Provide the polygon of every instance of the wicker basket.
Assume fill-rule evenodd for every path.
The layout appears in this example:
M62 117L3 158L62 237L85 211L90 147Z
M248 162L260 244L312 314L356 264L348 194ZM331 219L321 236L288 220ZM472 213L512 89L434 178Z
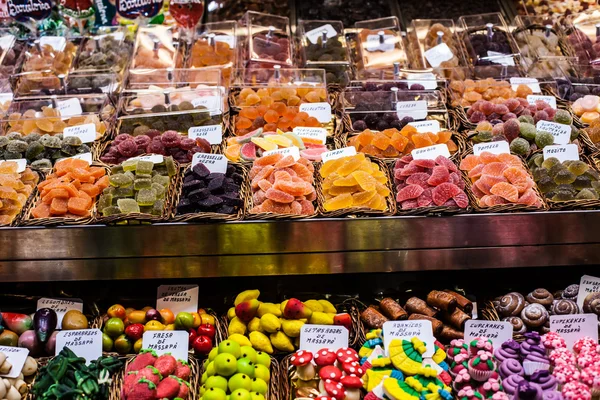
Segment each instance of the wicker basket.
M90 215L86 217L73 218L59 217L37 218L33 218L32 211L41 199L40 193L36 188L34 198L30 199L27 210L23 215L23 217L19 222L19 226L44 226L67 225L86 225L94 222L94 217L96 214L96 206L98 198L94 201L90 210ZM92 162L91 167L101 167L105 169L107 176L110 171L106 165Z
M544 199L544 197L540 192L535 184L532 189L536 192L542 204L543 205L539 208L522 204L505 204L488 207L480 207L477 198L472 189L473 184L466 171L461 171L466 182L465 192L466 192L473 207L476 212L494 213L509 212L522 212L545 211L549 209L549 208ZM468 148L464 153L463 158L473 153L472 148ZM525 170L530 174L529 170L523 159L520 159ZM534 179L530 176L532 180Z
M167 221L171 215L171 210L174 204L174 200L177 190L180 186L181 175L178 163L174 160L178 173L171 177L170 183L165 195L164 207L161 215L155 215L140 213L119 214L108 216L102 216L100 210L95 209L95 217L94 222L100 224L104 224L106 225L125 222L130 225L144 223L154 223Z
M6 225L0 225L0 227L5 226L11 226L9 227L19 226L22 220L26 217L28 210L32 207L32 203L33 203L36 197L38 191L37 186L33 188L31 193L23 206L20 211L10 224ZM38 182L39 183L45 180L46 173L42 170L29 167L28 168L37 173L39 177Z
M240 187L240 197L244 204L235 214L223 214L211 212L206 212L183 214L177 214L177 206L179 203L182 193L183 183L183 179L186 173L192 168L191 165L179 172L178 185L175 191L172 206L170 221L177 222L208 221L235 221L243 219L244 215L245 205L248 200L251 196L251 191L248 178L248 170L244 164L227 162L236 168L236 171L242 175L243 181Z
M371 209L364 207L349 208L332 211L326 211L324 208L325 198L323 194L322 184L324 180L319 173L322 163L318 163L315 170L316 174L316 178L317 198L320 214L325 217L352 217L385 216L390 216L396 214L396 202L393 196L392 180L390 179L389 170L386 164L382 160L369 157L372 162L378 165L380 169L386 175L387 181L386 187L390 190L390 194L386 198L387 207L385 211Z

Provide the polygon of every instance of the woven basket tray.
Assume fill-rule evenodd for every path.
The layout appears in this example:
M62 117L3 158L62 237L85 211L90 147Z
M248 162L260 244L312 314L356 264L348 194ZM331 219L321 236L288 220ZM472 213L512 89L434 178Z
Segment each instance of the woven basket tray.
M178 206L182 194L183 182L183 178L188 171L192 169L191 165L186 168L181 170L177 181L178 185L175 191L172 206L172 210L170 220L176 222L209 221L235 221L243 219L244 215L245 205L251 196L251 191L248 179L248 170L244 164L227 162L235 167L237 172L243 176L243 181L240 188L240 197L245 204L234 214L223 214L211 212L207 212L184 214L177 214L177 204Z
M36 185L33 189L18 215L16 216L10 224L6 225L0 225L0 226L9 226L13 227L15 226L19 226L22 220L26 217L28 210L32 207L32 203L33 203L36 197L38 190ZM39 177L38 182L39 183L45 180L46 171L39 169L28 167L29 168L38 174Z
M23 214L23 218L19 222L19 226L43 226L66 225L86 225L92 223L96 214L96 206L98 198L94 201L91 209L90 210L90 215L86 217L72 218L59 217L39 218L34 218L32 215L32 210L41 200L40 192L36 189L34 198L30 199L27 211ZM106 165L97 163L92 163L91 166L104 168L106 171L107 176L110 171Z
M540 192L536 185L533 186L533 189L541 200L542 207L538 208L522 204L505 204L488 207L479 207L478 200L472 190L472 183L466 171L460 170L466 183L465 191L469 197L470 203L476 212L494 213L509 212L522 212L545 211L549 209L544 197ZM473 154L472 147L469 147L463 155L463 158L470 154ZM531 174L525 162L521 159L522 164L524 168L529 174L532 180Z
M380 216L390 216L396 214L396 202L393 194L392 181L389 174L389 169L383 160L369 157L370 160L379 166L380 170L384 172L387 178L387 182L386 187L390 190L390 194L386 198L387 208L383 211L362 207L342 209L333 211L326 211L324 208L325 198L323 194L322 185L324 180L319 173L322 163L318 163L315 169L315 173L317 193L317 198L320 214L325 217L357 217Z

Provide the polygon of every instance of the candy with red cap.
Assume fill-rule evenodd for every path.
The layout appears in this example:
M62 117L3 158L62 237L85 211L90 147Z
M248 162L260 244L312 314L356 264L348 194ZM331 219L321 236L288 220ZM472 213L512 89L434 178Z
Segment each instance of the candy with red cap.
M350 389L354 388L359 389L362 387L363 383L361 379L357 376L353 375L347 375L343 377L342 377L340 381L345 388Z
M347 348L340 348L336 353L337 361L341 364L348 362L357 361L359 361L359 357L357 352L353 349Z
M340 380L342 376L342 372L336 367L332 365L328 365L321 368L319 372L319 377L324 380L330 379L331 380L336 381L336 382Z
M323 366L332 365L334 364L336 360L336 356L335 352L334 352L329 349L321 349L315 354L314 359L315 363L319 366Z
M314 400L336 400L333 397L325 395L321 395L319 396Z
M316 374L316 370L312 362L313 356L312 352L305 350L300 350L292 356L290 360L292 365L296 367L296 372L299 378L300 379L305 381L310 380L314 378Z
M342 368L345 373L350 375L353 374L359 377L359 378L363 376L365 374L365 370L363 366L361 366L359 362L355 361L351 361L353 362L342 363Z
M346 391L341 383L333 381L334 380L327 379L324 383L324 388L328 395L332 397L336 400L342 400L344 399L346 395Z

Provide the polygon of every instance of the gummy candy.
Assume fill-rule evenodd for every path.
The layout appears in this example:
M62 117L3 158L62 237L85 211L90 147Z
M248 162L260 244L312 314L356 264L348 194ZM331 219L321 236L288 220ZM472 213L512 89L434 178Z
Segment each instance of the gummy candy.
M539 131L538 131L535 138L535 144L541 149L545 147L546 146L554 144L554 138L552 134L547 132Z

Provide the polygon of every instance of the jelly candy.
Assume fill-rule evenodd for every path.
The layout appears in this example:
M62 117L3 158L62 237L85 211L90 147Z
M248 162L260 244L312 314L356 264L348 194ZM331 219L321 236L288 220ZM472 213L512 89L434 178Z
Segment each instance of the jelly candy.
M137 201L133 199L118 199L117 201L117 205L119 209L122 214L137 213L141 212L140 211L139 205Z

